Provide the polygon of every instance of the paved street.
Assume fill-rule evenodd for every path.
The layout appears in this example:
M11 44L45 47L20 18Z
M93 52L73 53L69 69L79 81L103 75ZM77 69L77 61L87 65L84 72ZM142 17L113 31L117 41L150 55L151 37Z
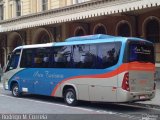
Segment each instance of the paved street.
M156 115L160 114L160 107L158 100L160 97L158 96L159 97L156 96L154 100L152 101L146 102L142 102L131 104L115 104L103 103L99 103L81 102L81 104L80 105L76 107L72 107L65 105L63 100L61 99L43 96L33 95L24 95L23 97L19 98L12 97L10 92L8 91L4 91L1 85L0 90L1 91L0 98L0 113L3 114L51 114L53 115L47 117L51 119L56 115L57 120L61 118L65 118L65 120L66 120L66 117L72 120L80 118L90 119L91 118L94 120L100 119L111 120L109 119L118 120L140 120L142 119L142 115L147 115L145 114L152 115ZM157 95L159 94L160 94L160 90L158 88ZM160 119L160 115L159 116L156 120ZM82 117L77 117L80 116Z

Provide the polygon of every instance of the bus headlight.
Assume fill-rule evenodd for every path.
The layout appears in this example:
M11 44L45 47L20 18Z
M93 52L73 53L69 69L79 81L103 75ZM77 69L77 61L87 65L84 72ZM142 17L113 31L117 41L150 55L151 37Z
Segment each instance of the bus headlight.
M9 89L8 86L8 82L6 82L2 85L4 85L4 89L8 90Z

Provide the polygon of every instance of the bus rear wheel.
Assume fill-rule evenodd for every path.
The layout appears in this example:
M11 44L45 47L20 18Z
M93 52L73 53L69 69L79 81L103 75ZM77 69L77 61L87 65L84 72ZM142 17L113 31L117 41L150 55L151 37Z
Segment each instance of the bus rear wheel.
M21 95L20 91L19 90L19 85L16 83L14 83L12 87L12 95L15 97L20 97Z
M76 106L78 102L76 97L76 93L74 89L72 88L70 88L66 90L64 94L64 100L67 105L72 106Z

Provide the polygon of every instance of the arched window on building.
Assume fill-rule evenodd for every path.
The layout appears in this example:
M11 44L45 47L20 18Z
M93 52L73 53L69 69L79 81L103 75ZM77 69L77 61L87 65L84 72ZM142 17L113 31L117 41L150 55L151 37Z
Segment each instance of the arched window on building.
M50 42L50 38L47 32L45 31L43 31L39 34L38 41L36 41L40 44L45 43L49 43Z
M102 24L97 24L94 29L94 32L92 33L97 34L107 34L106 29L106 27Z
M74 35L77 36L82 36L86 35L86 32L84 28L79 26L79 27L76 28L75 33Z
M155 19L151 20L146 24L146 34L145 32L146 36L146 39L150 41L155 43L159 43L160 41L160 27L159 22Z
M17 32L13 32L9 34L8 37L7 45L8 47L7 52L10 53L17 47L22 45L23 44L23 40L21 36L22 35Z
M156 63L160 63L160 21L159 23L158 19L153 19L155 18L151 19L150 19L146 22L145 27L145 38L150 41L154 43L155 45L155 52L156 56L155 57Z
M12 44L13 46L12 45L13 49L17 47L22 45L22 41L21 37L17 35L17 36L14 37Z
M121 23L118 27L117 32L118 34L116 35L126 37L130 37L131 35L130 27L128 23Z

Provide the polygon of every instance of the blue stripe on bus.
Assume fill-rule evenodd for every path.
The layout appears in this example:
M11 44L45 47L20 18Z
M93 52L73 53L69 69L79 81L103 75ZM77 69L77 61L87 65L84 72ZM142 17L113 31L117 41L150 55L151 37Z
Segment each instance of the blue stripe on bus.
M28 88L29 93L38 94L47 95L51 95L52 92L56 85L62 81L63 80L72 77L80 76L85 75L91 75L102 74L113 71L118 68L120 64L118 64L114 66L106 69L72 69L54 68L30 68L24 69L15 74L9 81L9 86L10 86L12 81L16 81L19 83L20 91L22 91L22 87L24 88ZM36 82L37 80L38 82L38 83ZM52 83L53 81L53 85Z

